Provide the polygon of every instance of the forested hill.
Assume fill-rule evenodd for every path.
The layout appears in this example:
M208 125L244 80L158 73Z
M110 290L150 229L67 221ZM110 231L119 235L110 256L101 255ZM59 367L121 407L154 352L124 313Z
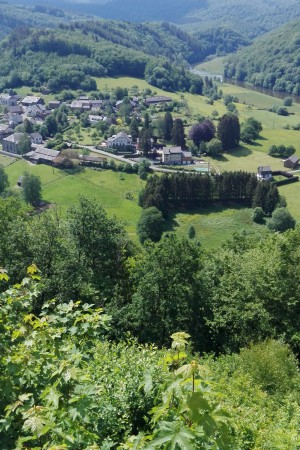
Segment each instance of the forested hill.
M81 14L88 14L110 19L125 20L133 22L166 21L181 24L186 24L187 30L209 28L223 26L229 27L247 36L252 38L282 25L300 16L300 4L298 0L246 0L204 0L103 0L76 0L76 2L68 0L44 0L39 3L48 4L60 8L65 8ZM32 5L39 2L38 0L11 0L11 2Z
M39 6L28 7L15 5L12 5L6 2L0 2L0 39L11 32L14 28L26 26L39 27L55 27L62 21L70 20L71 16L67 13L59 9L55 8Z
M190 90L201 95L201 87L194 76L181 68L189 63L203 60L208 54L214 54L221 44L223 48L227 45L221 38L210 43L207 39L202 41L185 33L174 26L166 23L160 24L132 24L123 22L99 20L82 22L60 23L57 29L17 28L0 44L0 89L17 87L24 84L38 88L42 85L47 87L53 92L67 88L89 90L96 88L91 76L117 76L121 75L145 77L150 84L168 90ZM235 34L229 45L237 46L246 42L239 35ZM224 39L228 37L225 32Z
M235 55L231 56L225 67L225 76L244 81L248 81L252 84L270 89L292 93L298 95L300 94L300 18L279 29L261 38L245 51L241 50Z

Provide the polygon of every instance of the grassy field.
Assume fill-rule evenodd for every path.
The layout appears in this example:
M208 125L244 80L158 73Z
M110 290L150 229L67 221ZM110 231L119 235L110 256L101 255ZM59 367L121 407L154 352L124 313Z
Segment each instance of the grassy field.
M130 236L136 239L135 228L140 215L141 209L138 205L138 195L144 184L137 175L132 175L109 171L97 171L88 168L77 174L69 174L64 171L44 165L33 165L23 161L17 161L6 169L11 187L15 187L19 177L25 171L41 177L42 183L42 191L43 199L51 203L56 205L61 215L64 216L69 208L73 205L77 204L79 196L83 195L94 198L101 203L110 216L115 216L121 220ZM129 200L125 198L126 193L131 193L133 200Z
M218 75L223 74L224 70L224 62L227 57L219 57L213 59L209 61L206 61L202 63L195 66L195 69L201 71L205 71L209 73Z
M179 213L174 216L172 223L172 229L176 231L180 235L187 235L188 230L191 225L195 228L197 238L205 249L212 249L218 247L227 240L230 239L235 232L257 233L261 233L266 231L265 227L253 223L252 218L252 210L245 208L227 208L216 206L212 208L200 208L189 213Z

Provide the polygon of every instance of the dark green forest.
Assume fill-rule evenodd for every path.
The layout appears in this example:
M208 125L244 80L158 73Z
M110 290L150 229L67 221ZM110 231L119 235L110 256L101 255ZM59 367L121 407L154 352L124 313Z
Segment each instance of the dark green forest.
M281 28L259 39L245 51L242 50L230 57L225 67L225 76L242 81L247 81L254 85L298 95L300 94L300 21L296 20L288 25Z

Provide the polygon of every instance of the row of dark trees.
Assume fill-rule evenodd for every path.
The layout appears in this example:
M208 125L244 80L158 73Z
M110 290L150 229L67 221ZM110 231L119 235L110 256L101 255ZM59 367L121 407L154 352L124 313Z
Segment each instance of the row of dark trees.
M269 182L262 182L258 181L255 175L247 172L226 172L222 174L212 176L206 175L181 173L167 174L160 176L155 175L148 179L145 189L141 192L139 200L141 205L145 208L153 206L157 208L166 216L171 210L181 208L192 208L211 204L214 202L221 202L225 204L232 202L240 203L252 207L260 206L266 214L271 214L279 202L280 197L276 186Z

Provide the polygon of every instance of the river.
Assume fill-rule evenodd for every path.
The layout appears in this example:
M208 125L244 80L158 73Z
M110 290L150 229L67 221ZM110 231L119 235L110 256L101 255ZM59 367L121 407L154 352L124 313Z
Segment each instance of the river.
M211 78L223 83L239 86L248 89L270 96L277 98L282 99L289 97L293 98L293 102L300 103L300 96L294 95L284 92L276 91L258 86L251 85L247 82L239 81L232 79L223 77L222 74L211 73L203 70L199 70L192 68L191 72L199 75L202 77L206 77Z

